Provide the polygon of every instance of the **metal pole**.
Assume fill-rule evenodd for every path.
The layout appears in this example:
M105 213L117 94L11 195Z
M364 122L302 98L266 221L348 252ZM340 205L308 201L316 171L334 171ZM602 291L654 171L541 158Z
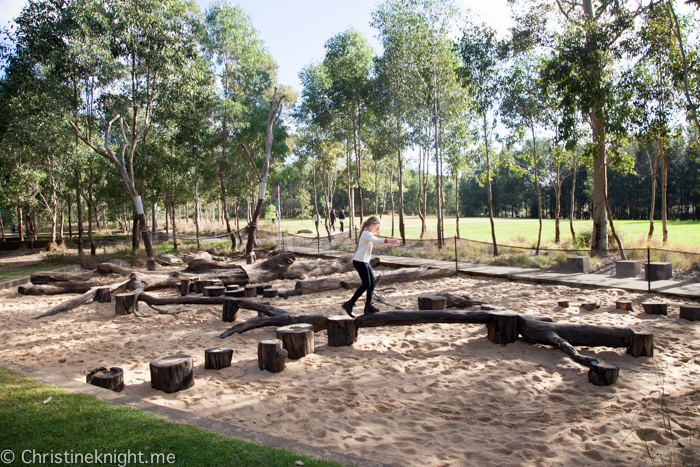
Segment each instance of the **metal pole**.
M647 264L646 273L648 285L648 290L649 294L651 292L651 288L650 283L651 282L650 277L650 245L647 245Z
M458 262L457 243L457 236L455 233L454 238L454 248L455 260L455 264L456 274L458 274Z

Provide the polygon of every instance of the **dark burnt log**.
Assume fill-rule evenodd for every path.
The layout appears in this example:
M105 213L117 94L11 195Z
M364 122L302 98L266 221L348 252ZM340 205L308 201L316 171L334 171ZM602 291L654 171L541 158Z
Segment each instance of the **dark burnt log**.
M36 296L41 295L57 295L69 293L85 293L94 288L104 286L101 282L92 281L90 282L75 283L61 282L56 282L49 285L19 285L17 291L19 294Z
M263 298L274 298L278 296L278 292L277 289L274 289L270 288L268 289L264 289L262 293Z
M90 372L86 377L86 383L107 389L117 392L121 392L124 388L124 378L123 369L116 367L108 368L103 367L91 370Z
M455 323L478 324L487 324L489 321L490 312L480 311L462 311L440 310L426 310L422 311L389 311L367 315L366 313L355 318L355 324L358 329L364 327L397 326L407 326L419 324L436 323Z
M244 296L244 290L240 289L238 290L226 291L224 295L227 297L236 298L243 298Z
M172 393L192 387L194 385L193 364L192 357L187 355L174 355L158 358L150 363L151 387L158 390L168 393Z
M663 302L643 302L642 305L644 310L646 314L657 315L668 315L667 309L668 305Z
M456 275L454 269L438 269L416 268L404 268L396 271L383 272L381 275L381 284L384 285L406 282L425 280L429 280L452 276ZM355 276L353 279L341 281L342 287L346 289L357 289L361 284L361 280Z
M585 302L580 305L580 308L582 308L585 310L589 311L593 311L600 306L595 302Z
M466 308L474 306L479 306L484 302L476 300L473 300L467 296L462 296L454 294L447 292L440 292L437 294L446 297L446 304L447 308Z
M329 316L326 324L328 340L328 344L330 347L351 346L357 341L357 330L354 319L345 315L340 315L338 316Z
M446 297L438 295L420 295L417 297L418 309L421 310L446 310Z
M96 289L94 301L100 303L111 303L111 291L110 287L100 287Z
M237 333L241 334L245 332L263 327L276 327L302 323L311 324L314 328L314 332L318 332L326 329L327 317L323 315L304 315L300 316L288 315L281 315L270 317L261 317L253 318L235 325L218 336L222 339Z
M35 285L49 285L58 282L75 283L79 283L93 281L100 276L92 272L84 272L82 273L78 272L72 273L64 272L38 271L40 272L35 272L30 275L30 282Z
M190 296L184 297L156 297L143 293L138 296L138 300L148 304L157 306L179 304L202 305L219 305L223 304L225 300L235 300L239 308L247 309L264 313L265 315L270 316L287 315L288 311L271 306L270 307L269 302L262 302L239 299L234 299L222 296L216 297Z
M285 363L288 353L283 347L282 341L278 339L269 339L259 341L258 346L258 363L260 371L265 370L274 373L282 371L285 367Z
M154 271L149 271L137 270L120 266L113 263L101 263L97 265L97 272L101 274L118 274L124 276L129 276L133 273L137 272L141 274L150 275L167 275L162 272Z
M239 307L237 301L231 298L227 298L223 301L222 314L222 321L227 322L235 322L238 318Z
M567 300L560 300L562 301L558 301L558 306L562 307L563 308L567 308L570 306L570 302Z
M224 368L230 367L231 365L233 350L228 348L211 348L205 350L205 369L218 370Z
M285 300L292 296L298 296L303 294L301 290L295 289L291 289L293 290L288 290L284 292L281 292L277 295Z
M256 286L256 294L261 296L266 287L270 287L262 284L252 284Z
M233 284L234 285L230 285L226 286L226 291L234 291L241 290L241 288L239 285Z
M591 363L588 374L588 381L593 384L599 386L605 386L613 384L618 380L619 374L619 368L599 361Z
M633 311L633 302L630 300L619 300L615 301L616 309L619 309L629 311Z
M486 311L500 311L505 310L505 308L501 306L485 303L480 304L480 309Z
M150 271L156 271L156 263L155 259L151 258L148 258L146 263L147 265L147 270Z
M83 294L68 301L54 307L42 314L33 318L34 319L38 319L54 315L71 310L94 299L96 293L97 287L96 287ZM109 286L112 292L125 288L130 281L125 281L115 284Z
M292 360L300 359L309 354L314 353L315 349L314 326L310 324L303 323L285 326L278 328L276 332L276 337L282 341L284 349L289 353L288 357Z
M138 304L138 295L135 295L134 292L129 292L115 295L115 313L121 315L125 315L133 313L139 311Z
M203 289L205 285L205 280L204 280L200 278L194 280L194 292L197 293L203 293Z
M182 279L180 282L180 292L181 296L187 296L191 291L191 287L192 281L189 279Z
M203 290L204 290L203 295L206 297L216 297L223 296L226 290L227 289L223 286L219 286L214 285L210 286L206 286Z
M188 268L184 271L193 272L199 272L210 271L209 277L220 279L226 285L236 284L237 285L245 285L251 283L264 283L279 279L285 279L287 272L296 259L294 255L290 253L282 253L264 261L248 265L238 265L227 263L223 263L207 260L196 260L189 263Z
M653 333L635 333L631 336L629 345L626 353L636 358L641 356L652 357L654 350Z
M488 338L492 343L504 345L515 342L517 339L519 334L518 325L518 315L519 314L507 311L495 311L490 313L490 318L487 324Z
M270 301L258 301L257 303L264 306L269 307L271 303ZM258 317L262 317L269 316L269 314L265 312L261 311L258 311L257 314Z
M245 286L244 291L244 297L247 298L255 298L257 295L258 286L255 284L250 284Z
M684 304L680 306L679 314L679 318L685 319L691 321L700 321L700 305Z
M325 260L309 261L296 263L290 267L285 277L287 279L296 279L303 280L307 278L314 277L328 276L334 274L349 272L355 270L352 261L353 255L347 254L332 260ZM370 264L373 268L380 264L380 259L375 257L370 260ZM260 281L264 283L269 281Z

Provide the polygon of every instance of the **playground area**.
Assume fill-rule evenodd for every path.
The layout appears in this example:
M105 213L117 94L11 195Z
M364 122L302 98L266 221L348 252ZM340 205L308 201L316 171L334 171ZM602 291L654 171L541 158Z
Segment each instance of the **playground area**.
M623 349L604 346L579 346L577 351L619 368L619 380L601 387L588 382L587 370L560 350L520 339L503 346L490 342L484 324L431 323L402 326L362 327L353 346L330 347L326 330L315 332L315 351L297 360L287 360L285 369L277 374L258 369L258 341L276 338L275 327L254 328L222 339L218 336L231 327L258 318L258 312L241 307L234 323L223 322L221 304L176 304L152 308L141 302L138 313L115 315L115 303L89 302L66 312L39 319L33 319L76 295L20 296L15 289L0 290L0 347L4 359L84 382L89 371L98 367L121 367L124 372L124 394L257 431L372 460L401 466L534 465L647 465L651 454L657 462L672 456L675 462L698 463L699 332L698 323L679 318L679 306L699 302L611 289L581 288L452 275L448 277L378 286L385 301L415 311L419 294L451 293L534 317L550 317L555 324L588 325L631 328L640 333L653 333L654 356L634 358ZM249 298L250 302L265 302L292 315L343 315L340 304L350 296L350 290L337 289L281 298ZM195 385L170 395L152 388L148 362L176 353L193 356ZM217 370L205 369L205 350L218 347L232 348L231 366ZM662 301L668 305L668 315L645 314L641 302ZM280 291L295 289L295 279L279 279L265 283ZM148 293L155 297L181 297L173 287ZM323 260L297 257L296 262L307 268ZM631 300L632 312L615 308L618 300ZM401 271L379 266L375 270L386 277ZM329 280L348 276L337 272L322 277ZM592 301L600 307L591 310L578 306ZM159 267L160 271L175 272L183 267ZM672 419L672 433L664 424ZM391 308L383 305L379 317Z

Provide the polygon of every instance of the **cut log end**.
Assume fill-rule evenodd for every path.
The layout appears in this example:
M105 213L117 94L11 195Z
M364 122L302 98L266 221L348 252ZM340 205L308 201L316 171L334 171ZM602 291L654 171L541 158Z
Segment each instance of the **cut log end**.
M642 305L644 310L646 314L657 315L668 315L668 305L663 302L643 302Z
M351 346L357 341L357 330L354 319L348 316L342 315L329 317L326 326L328 338L328 345L332 347Z
M121 315L125 315L133 313L139 310L138 307L138 296L131 293L124 293L115 295L115 313Z
M97 289L96 288L94 301L98 303L111 303L111 291L110 287L101 287Z
M269 289L264 289L262 293L263 298L273 298L278 296L278 291L277 289L267 288Z
M559 301L558 302L558 306L562 307L563 308L567 308L571 305L570 304L568 300L561 300Z
M205 369L219 370L220 369L230 367L231 365L233 350L228 348L213 348L205 350Z
M497 344L505 345L516 341L519 333L518 328L518 314L506 311L497 311L489 314L489 321L487 324L488 338L492 343Z
M446 310L446 297L439 295L419 295L417 298L419 310Z
M209 297L215 297L222 296L224 295L226 291L226 287L222 286L214 285L210 286L205 286L203 290L203 295Z
M244 297L249 298L253 298L257 296L258 285L254 284L249 284L245 286L244 291Z
M689 305L685 304L680 306L679 315L680 318L691 321L700 321L700 305Z
M285 367L285 362L289 352L283 348L282 340L277 339L259 340L258 347L258 363L260 370L266 370L275 373L282 371Z
M238 319L239 307L238 303L235 299L226 297L223 302L222 315L222 321L227 322L233 322Z
M599 308L599 304L598 306L597 302L585 302L580 305L580 308L589 311L593 311L597 308Z
M179 354L177 355L162 357L150 362L151 387L166 393L172 393L192 387L195 385L193 371L193 360L191 356Z
M629 311L633 311L633 305L631 300L617 300L615 303L617 309Z
M282 341L284 349L288 351L290 359L295 360L302 358L309 354L314 353L315 349L314 334L314 326L310 324L295 324L278 328L275 336Z
M619 376L619 368L602 362L593 362L589 368L588 377L589 382L597 386L604 386L611 385L616 382Z
M654 352L653 333L636 333L631 336L629 346L626 353L636 358L641 356L648 357L652 357Z
M122 368L114 367L110 368L100 367L101 368L93 369L86 377L86 383L114 391L119 392L124 389L124 377Z

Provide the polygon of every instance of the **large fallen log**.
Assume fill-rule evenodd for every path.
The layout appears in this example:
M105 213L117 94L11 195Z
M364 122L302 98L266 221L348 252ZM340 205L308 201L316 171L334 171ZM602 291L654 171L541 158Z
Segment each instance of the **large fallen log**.
M403 268L395 271L383 272L381 275L381 284L384 285L398 283L441 278L455 275L454 269L429 269L422 267L420 268ZM352 280L341 281L341 286L346 289L355 289L361 285L361 281L359 277L354 277Z
M479 306L486 302L479 301L477 300L473 300L466 296L462 296L454 294L447 292L440 292L435 295L440 295L446 297L446 308L466 308L474 306Z
M228 337L236 333L240 334L251 330L263 327L277 327L302 323L314 325L314 332L318 332L326 329L327 317L322 315L311 315L297 316L286 314L272 317L263 317L253 318L241 323L235 325L218 336L221 339Z
M93 300L99 288L104 287L102 286L92 288L84 294L74 298L68 301L54 307L41 315L35 317L32 319L38 319L54 315L71 310L89 301ZM117 284L113 284L109 286L111 292L125 288L130 281L125 281Z
M344 255L332 260L325 260L301 262L295 263L289 270L286 276L287 279L303 279L311 277L315 277L326 276L334 274L343 273L355 270L352 261L353 255ZM380 264L380 259L375 257L370 260L371 266L375 267Z
M167 297L155 297L149 294L141 293L137 299L149 305L157 306L183 304L196 305L222 305L226 299L235 301L239 308L246 309L259 312L271 317L279 316L289 314L285 310L278 308L256 301L233 298L223 296L215 297L191 296Z

